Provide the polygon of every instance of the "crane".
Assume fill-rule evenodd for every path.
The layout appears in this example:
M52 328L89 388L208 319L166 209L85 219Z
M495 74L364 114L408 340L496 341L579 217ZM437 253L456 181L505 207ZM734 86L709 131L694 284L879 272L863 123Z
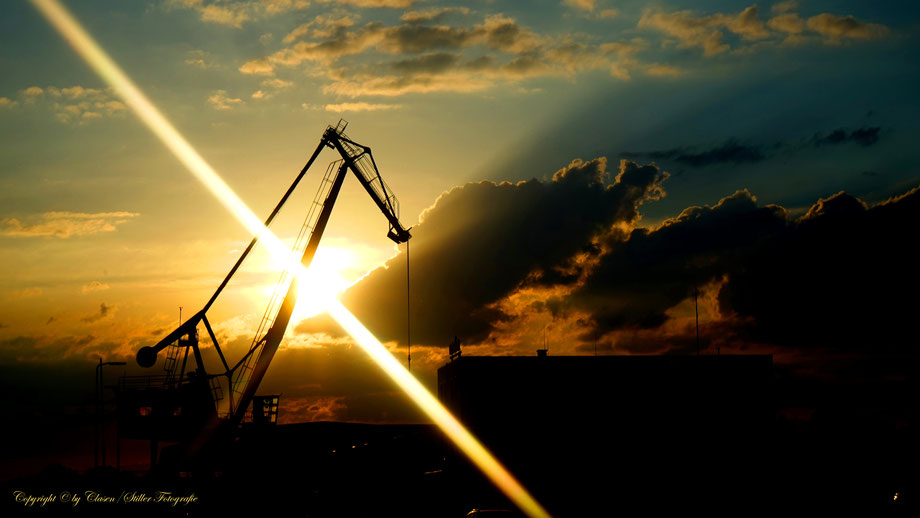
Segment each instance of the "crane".
M220 428L232 428L242 421L288 327L299 293L297 276L287 268L281 276L247 352L234 366L229 365L208 318L208 312L258 242L255 236L203 307L154 345L141 348L135 357L139 366L154 367L159 353L166 350L165 374L156 385L149 380L123 379L120 392L119 427L126 425L122 437L151 438L151 464L155 462L156 440L161 437L170 440L193 440L199 447ZM295 251L303 250L300 262L305 269L309 267L317 250L347 172L351 171L389 222L387 237L398 244L407 243L412 234L400 223L398 200L381 177L370 147L355 142L344 133L347 123L341 119L338 124L326 128L315 151L265 221L266 228L270 225L324 148L333 148L342 157L329 164L294 246ZM203 324L224 369L220 372L208 374L198 343L198 325ZM186 372L190 350L197 369Z

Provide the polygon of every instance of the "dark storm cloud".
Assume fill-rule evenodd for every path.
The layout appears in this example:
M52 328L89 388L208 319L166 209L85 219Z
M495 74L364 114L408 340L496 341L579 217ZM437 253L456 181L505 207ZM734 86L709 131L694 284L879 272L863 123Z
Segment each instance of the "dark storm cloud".
M816 347L823 346L880 351L902 350L916 345L915 304L910 301L920 288L916 268L920 258L915 246L916 223L920 218L920 191L915 190L870 208L863 202L843 192L820 201L786 231L770 240L759 253L747 259L743 270L731 276L719 294L720 308L756 322L754 338L768 342Z
M812 139L813 145L817 147L829 145L848 143L852 142L860 145L864 147L868 147L878 143L879 137L880 127L867 127L849 131L843 128L837 129L825 135L816 134Z
M662 196L661 183L668 175L654 166L642 166L623 160L614 181L610 184L606 158L584 162L577 160L555 173L550 181L532 180L515 184L483 181L455 188L444 194L421 217L421 223L414 227L410 253L411 262L413 342L445 346L455 334L472 341L484 338L495 321L506 317L491 306L523 283L542 277L565 280L567 274L559 269L577 254L592 250L592 239L600 233L607 233L613 225L631 225L638 221L640 203ZM344 295L343 301L381 340L398 340L404 344L406 333L406 256L401 254L369 275ZM298 332L328 329L319 318L297 327Z
M666 311L692 295L695 289L740 268L740 260L759 249L765 239L781 231L786 226L787 212L778 206L758 207L753 196L748 191L740 191L723 199L713 207L690 207L655 230L640 228L632 231L624 241L615 236L606 244L610 252L602 256L598 265L570 297L570 303L593 314L596 323L592 339L614 329L656 327L667 321Z
M811 137L795 143L780 142L769 146L759 144L743 143L736 138L729 138L720 145L699 151L697 147L680 147L668 149L638 152L624 151L620 153L621 157L636 159L669 160L692 167L697 168L726 163L736 164L755 163L770 159L777 155L800 151L807 148L813 148L852 143L864 147L869 147L879 142L881 127L865 127L853 130L839 128L828 133L816 133Z
M671 149L645 152L622 152L621 156L631 158L668 159L693 167L703 167L720 163L750 163L762 161L766 158L762 151L760 146L745 145L734 139L728 139L722 144L716 147L699 152L694 152L692 148L675 148Z
M751 195L743 191L722 200L716 207L692 207L655 230L635 229L625 240L606 243L610 251L566 302L593 315L594 329L584 337L589 340L613 331L655 329L668 320L666 312L708 283L725 279L718 292L718 307L729 327L739 342L850 350L899 351L916 343L911 304L902 302L920 289L915 270L920 258L910 237L920 216L920 191L916 190L870 208L860 200L843 192L817 202L800 218L790 221L785 210L777 206L758 207Z
M67 336L52 338L41 336L18 336L0 340L0 364L39 363L79 357L81 352L86 352L96 339L94 335L84 335L82 336Z
M106 305L103 301L100 305L99 312L82 318L81 321L88 323L92 323L103 319L112 314L114 307L110 305Z

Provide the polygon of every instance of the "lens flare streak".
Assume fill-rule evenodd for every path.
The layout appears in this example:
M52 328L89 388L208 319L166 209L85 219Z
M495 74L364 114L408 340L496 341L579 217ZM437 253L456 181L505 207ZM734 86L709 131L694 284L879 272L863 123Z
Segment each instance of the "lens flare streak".
M274 259L300 276L308 276L307 270L293 259L279 238L270 231L148 99L57 0L30 0L71 46L111 87L149 128L186 167L251 233L257 235ZM531 518L548 518L549 514L479 441L415 378L384 347L339 301L330 298L328 310L330 314L435 423L490 479L514 503Z
M439 427L516 505L530 517L548 517L549 515L512 475L411 373L405 369L402 365L339 301L335 300L329 305L328 312L362 348Z

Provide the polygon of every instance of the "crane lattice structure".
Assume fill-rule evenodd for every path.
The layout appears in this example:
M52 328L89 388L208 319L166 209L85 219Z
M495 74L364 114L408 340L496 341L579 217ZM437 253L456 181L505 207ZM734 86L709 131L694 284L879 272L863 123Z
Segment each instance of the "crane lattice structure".
M194 423L204 430L193 434L199 444L212 434L206 431L241 423L288 327L299 293L297 274L289 267L284 268L248 350L233 366L228 363L208 318L207 313L258 242L255 236L204 306L152 347L142 347L137 354L137 363L144 367L153 367L160 351L166 350L165 374L159 389L173 389L177 392L196 392L195 403L182 409L183 397L167 398L169 408L160 411L159 422L164 423L169 418L184 418L185 424ZM293 247L293 254L300 254L300 264L308 269L319 245L345 177L351 171L389 222L387 237L398 244L407 243L411 236L399 219L399 203L393 192L381 177L370 148L352 140L344 132L347 123L341 119L336 126L328 126L314 152L265 221L268 228L324 148L334 149L340 157L328 166ZM203 325L221 361L223 372L207 373L198 342L198 324ZM130 400L136 408L128 412L142 416L155 412L140 396ZM186 370L190 351L193 355L196 370ZM209 402L203 402L201 395L203 387L207 388ZM126 381L122 388L129 389L131 382ZM202 412L209 414L207 419L201 417ZM189 391L194 384L199 390ZM189 409L196 417L187 416ZM147 433L153 441L152 431Z

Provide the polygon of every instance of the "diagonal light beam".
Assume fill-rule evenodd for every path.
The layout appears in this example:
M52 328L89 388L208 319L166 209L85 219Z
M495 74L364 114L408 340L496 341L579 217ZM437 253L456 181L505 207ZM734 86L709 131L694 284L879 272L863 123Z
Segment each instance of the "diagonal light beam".
M122 98L138 117L212 194L253 234L257 234L274 259L300 276L308 275L307 270L293 258L281 241L271 232L173 126L57 0L30 0L37 9L73 48ZM549 514L493 455L414 377L385 348L338 300L332 300L328 312L397 384L482 471L513 502L531 518L549 518Z

